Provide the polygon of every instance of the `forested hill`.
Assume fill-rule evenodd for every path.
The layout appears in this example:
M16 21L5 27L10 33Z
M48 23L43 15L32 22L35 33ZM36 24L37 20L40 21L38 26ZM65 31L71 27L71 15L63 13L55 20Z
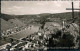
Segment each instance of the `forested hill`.
M67 12L65 13L58 13L54 14L46 13L39 14L31 15L11 15L5 14L1 14L2 19L3 19L7 21L10 19L18 18L19 19L23 18L26 19L35 19L39 20L45 18L62 18L62 19L66 18L68 20L72 18L72 13L71 12ZM78 18L76 19L77 23L80 19L79 18L79 12L75 12L74 15L74 17Z

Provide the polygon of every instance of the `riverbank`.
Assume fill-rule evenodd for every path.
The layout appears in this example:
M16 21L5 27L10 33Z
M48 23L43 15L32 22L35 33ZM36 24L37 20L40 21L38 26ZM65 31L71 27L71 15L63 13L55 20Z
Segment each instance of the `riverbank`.
M31 26L26 29L22 31L10 36L10 37L18 39L25 37L27 37L27 36L36 32L38 32L39 28L39 26L35 25L36 26L33 25L29 25Z

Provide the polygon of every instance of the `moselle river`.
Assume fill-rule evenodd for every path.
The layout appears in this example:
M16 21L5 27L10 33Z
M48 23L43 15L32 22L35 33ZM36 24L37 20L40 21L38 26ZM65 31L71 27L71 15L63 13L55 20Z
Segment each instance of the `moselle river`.
M41 25L42 24L29 24L29 27L25 30L23 30L17 33L10 36L11 37L18 39L26 37L31 34L36 33L34 32L38 32L39 28ZM48 26L49 25L50 26L52 24L59 27L61 26L57 24L59 23L51 22L46 22L46 24L44 25Z
M37 25L31 25L31 27L29 27L25 30L23 30L17 33L10 36L11 37L18 39L25 37L27 37L27 36L36 32L38 32L39 28L39 26Z

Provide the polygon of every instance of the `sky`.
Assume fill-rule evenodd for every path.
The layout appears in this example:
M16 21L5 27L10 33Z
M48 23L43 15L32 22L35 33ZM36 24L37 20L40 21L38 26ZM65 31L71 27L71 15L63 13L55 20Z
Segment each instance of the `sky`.
M1 13L9 14L20 15L30 14L34 14L47 13L58 13L67 12L71 12L71 10L66 10L66 8L71 8L72 7L71 2L72 1L1 1ZM77 8L79 8L79 1L75 1L74 3L74 7Z

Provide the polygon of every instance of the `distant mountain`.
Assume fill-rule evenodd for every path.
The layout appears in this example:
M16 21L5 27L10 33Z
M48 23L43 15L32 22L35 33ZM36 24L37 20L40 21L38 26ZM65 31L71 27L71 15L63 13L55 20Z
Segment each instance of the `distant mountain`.
M25 19L29 19L27 20L32 19L41 20L45 18L45 19L48 18L57 18L66 19L72 21L70 20L72 17L72 13L71 12L67 12L65 13L59 13L53 14L49 13L45 13L32 15L13 15L1 14L1 16L4 20L9 21L7 20L16 18L20 19L24 18ZM76 22L78 23L80 19L79 18L79 12L74 12L74 17L76 17Z
M7 21L10 19L14 19L16 17L13 15L3 14L2 12L1 17L1 18Z
M47 16L52 14L50 13L42 13L37 15L41 16Z
M70 12L66 12L64 13L58 13L54 14L48 13L44 13L32 15L13 15L3 14L2 12L1 17L4 19L8 19L18 17L16 18L20 18L27 17L25 18L31 17L29 18L33 17L33 18L38 16L36 15L43 16L51 16L56 17L67 18L71 18L72 17L72 13ZM78 16L79 12L74 12L74 16L76 17L80 17Z

